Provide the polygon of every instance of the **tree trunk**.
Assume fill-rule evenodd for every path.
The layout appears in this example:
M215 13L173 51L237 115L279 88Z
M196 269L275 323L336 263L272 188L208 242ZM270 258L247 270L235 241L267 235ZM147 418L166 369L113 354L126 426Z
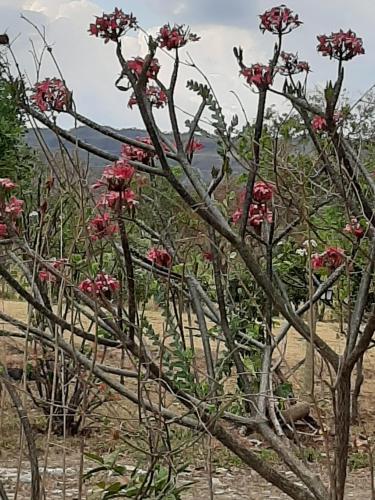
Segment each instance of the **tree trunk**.
M350 420L350 371L343 370L340 374L337 381L335 412L335 456L334 479L336 489L335 496L331 496L332 500L344 500L345 485L347 472L347 463L349 444Z
M356 364L356 376L354 388L352 396L351 405L351 420L352 424L358 423L359 405L359 401L358 401L360 394L361 387L364 380L363 371L363 354Z

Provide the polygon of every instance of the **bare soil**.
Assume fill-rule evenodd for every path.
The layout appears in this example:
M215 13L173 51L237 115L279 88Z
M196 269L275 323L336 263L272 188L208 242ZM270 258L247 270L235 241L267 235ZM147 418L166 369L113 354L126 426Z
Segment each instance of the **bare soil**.
M129 404L120 402L111 402L104 410L112 417L112 428L92 428L88 435L63 440L52 435L47 446L46 434L36 433L39 458L39 465L43 468L47 448L48 456L45 477L46 499L51 500L64 498L70 499L78 498L78 478L80 467L80 447L89 452L105 454L114 450L119 446L118 433L121 429L121 420L129 417ZM213 441L211 445L211 456L214 465L211 485L205 469L205 457L209 448L198 443L191 451L191 464L187 473L182 477L182 481L196 481L183 498L187 500L210 498L210 488L215 498L223 500L242 499L261 500L289 498L262 480L256 473L242 466L237 459ZM351 464L355 470L350 470L346 499L369 500L371 496L371 486L370 469L366 453L375 433L375 392L374 388L375 370L375 350L370 350L366 355L364 367L365 380L360 399L361 425L353 428L351 440L353 457ZM13 410L4 393L0 397L0 477L12 499L17 485L17 500L29 500L30 477L26 451L20 443L19 427ZM315 396L322 413L311 412L316 419L322 418L328 434L331 430L329 414L325 412L325 402L329 397L330 375L317 357L316 370ZM283 367L288 371L305 357L305 341L292 329L288 335ZM0 361L14 367L23 365L22 342L0 337ZM336 350L342 350L345 344L345 338L339 334L339 326L334 323L318 323L317 332ZM27 321L27 309L24 303L16 301L0 301L0 309L21 320ZM312 450L318 450L319 458L311 465L324 475L324 448L321 433L309 436ZM147 311L147 317L159 334L163 336L164 326L163 319L157 311ZM290 377L296 395L301 393L303 381L303 369L299 369ZM36 429L42 418L39 411L30 407L29 415ZM83 498L92 499L96 498L90 486L84 486ZM199 358L202 354L200 340L197 336L194 343ZM129 454L125 462L130 465L135 463L134 456ZM86 470L95 465L85 460L82 468ZM0 324L0 330L10 328ZM249 446L256 446L249 440Z

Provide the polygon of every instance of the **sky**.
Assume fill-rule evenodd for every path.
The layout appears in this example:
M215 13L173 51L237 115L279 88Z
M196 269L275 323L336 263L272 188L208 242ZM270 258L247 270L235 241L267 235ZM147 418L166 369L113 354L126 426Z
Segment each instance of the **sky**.
M259 32L259 14L278 3L262 0L118 0L116 4L113 0L0 0L0 32L8 32L20 67L32 86L37 78L31 47L40 53L42 45L34 28L21 18L21 13L44 31L69 88L73 91L74 99L79 112L103 124L118 128L143 126L137 109L130 110L127 106L129 96L113 87L119 72L119 65L114 53L114 45L89 36L87 30L95 15L113 11L116 6L135 15L143 29L154 35L165 22L188 24L201 38L200 42L188 44L182 51L181 59L186 61L190 57L209 79L226 115L241 114L241 110L234 93L239 97L248 117L253 118L256 112L257 95L247 87L239 76L238 67L232 52L233 46L243 46L245 64L266 63L270 59L275 38L271 34ZM298 13L304 24L285 38L285 51L298 52L300 59L308 60L312 69L310 76L310 89L323 88L326 82L336 76L336 64L316 53L317 35L350 28L363 38L366 54L346 63L345 89L351 100L355 100L375 82L374 62L375 56L375 31L372 26L375 15L375 1L370 0L289 0L286 5ZM186 81L192 78L201 82L203 78L192 68L185 66L181 71L176 91L176 102L180 109L179 119L182 124L199 105L199 98L186 88ZM145 54L146 47L143 33L138 32L126 39L123 52L127 58ZM45 52L42 62L39 78L58 76L58 71ZM157 55L162 66L160 78L167 82L171 67L170 57L160 51ZM159 126L166 131L170 129L166 111L156 111ZM272 104L285 111L285 104L271 97L267 104ZM65 126L73 125L65 117L59 117L61 124ZM282 86L281 78L275 85Z

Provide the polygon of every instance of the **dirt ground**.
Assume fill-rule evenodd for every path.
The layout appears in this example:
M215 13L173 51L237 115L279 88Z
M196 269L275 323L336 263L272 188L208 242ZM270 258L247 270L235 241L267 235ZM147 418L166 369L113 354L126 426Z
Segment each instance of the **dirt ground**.
M46 500L64 499L77 499L77 478L80 467L80 456L78 451L83 444L86 452L111 452L119 445L113 433L99 429L95 429L90 435L83 438L69 438L64 441L52 435L48 447L48 462L45 472ZM360 405L361 411L361 425L353 429L352 444L356 459L349 477L346 497L358 500L369 500L371 496L371 481L366 451L375 434L375 392L374 388L375 368L375 350L370 350L366 356L364 367L365 381L362 389ZM254 472L240 466L238 460L224 452L217 443L212 443L213 470L212 487L214 498L223 500L244 499L254 500L283 499L288 497L266 483ZM29 500L30 477L26 453L20 453L19 428L15 421L13 412L2 393L0 404L0 476L12 500L17 482L18 484L17 500ZM210 487L202 453L201 460L193 460L186 474L182 477L182 481L196 481L183 498L187 500L210 498ZM288 335L283 366L287 372L305 357L305 342L292 329ZM23 358L19 342L0 337L0 362L4 362L9 366L18 366ZM325 322L317 325L318 332L336 351L344 348L345 338L339 334L338 324ZM329 389L326 383L329 378L327 371L317 358L315 394L320 406L324 407L324 400L329 396ZM24 303L15 301L1 301L0 306L1 310L21 320L26 320L28 314ZM147 317L159 334L163 334L163 319L157 311L147 311ZM37 443L40 464L43 468L46 446L45 435L37 434ZM291 377L294 390L299 394L303 383L303 370L299 369ZM322 437L318 432L312 443L312 449L322 449ZM113 405L109 410L119 421L122 414L118 408ZM87 487L83 498L92 499L96 498L91 489ZM38 421L38 411L32 409L29 416L34 422ZM319 470L324 465L318 460L311 466ZM94 466L86 460L83 466L84 470ZM201 349L199 338L194 340L197 350ZM134 463L133 458L129 456L128 466ZM329 430L329 419L324 421ZM0 324L0 328L9 329L4 325ZM254 446L250 440L248 446ZM18 469L22 472L18 476Z

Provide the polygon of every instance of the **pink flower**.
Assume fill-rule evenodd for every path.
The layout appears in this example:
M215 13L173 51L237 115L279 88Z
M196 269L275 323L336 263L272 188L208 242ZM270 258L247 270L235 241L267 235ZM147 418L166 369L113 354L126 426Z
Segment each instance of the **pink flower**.
M86 279L79 284L79 288L81 291L90 295L103 296L109 299L120 287L119 281L115 278L107 274L101 272L97 275L95 279Z
M321 254L314 254L312 257L311 262L313 269L317 269L325 267L332 271L340 266L344 263L345 259L345 255L344 251L340 248L333 247L329 247Z
M263 204L250 204L248 223L254 227L258 227L264 222L272 223L272 212Z
M324 257L326 265L331 268L335 269L344 263L345 257L344 251L341 248L329 247L324 253Z
M242 209L238 209L232 214L231 219L234 224L237 224L240 220L242 216L243 211Z
M170 267L172 263L172 258L170 254L164 249L158 249L154 247L148 251L147 256L148 259L158 265L162 267Z
M166 106L167 102L167 96L165 92L158 87L150 85L146 87L145 93L148 100L152 106L158 109ZM128 107L132 109L134 105L139 105L134 93L130 98L128 102Z
M56 277L46 270L43 270L39 271L38 275L41 282L54 282L56 281Z
M365 232L356 218L352 218L350 223L345 225L344 231L350 234L353 234L357 239L361 239L363 237Z
M272 184L264 182L265 181L258 181L254 183L253 194L253 200L259 203L264 203L264 202L272 200L274 191L274 187Z
M288 8L284 5L282 5L266 11L260 16L261 22L259 27L262 32L268 31L276 35L288 33L302 24L302 21L300 21L297 14L293 16L293 11Z
M123 144L121 150L121 157L126 160L135 161L148 165L150 164L151 159L155 156L155 152L152 150L147 150L126 144ZM144 144L148 144L152 146L152 141L147 137L143 138L137 138L137 140L144 143Z
M179 25L175 24L172 28L170 24L167 24L160 28L159 34L157 38L160 48L166 48L167 50L171 50L180 48L185 45L189 41L197 41L200 39L197 35L190 33L189 28L185 28L184 25Z
M264 222L272 223L272 212L267 208L265 204L251 204L249 210L248 220L248 224L254 227L258 227ZM243 209L237 209L232 215L231 219L234 224L238 223L242 217Z
M8 191L12 190L18 186L10 179L8 178L0 178L0 188L1 186L4 190Z
M119 192L111 191L102 195L97 204L98 207L108 207L111 209L120 208L120 197L122 202L121 204L123 207L130 208L134 207L138 202L135 194L131 189L127 189L121 193Z
M294 75L298 74L302 72L306 72L306 73L310 72L310 68L309 64L305 61L298 61L298 54L288 53L283 51L280 55L284 63L283 65L278 67L278 71L281 75L286 76Z
M98 215L89 222L88 230L89 230L91 237L92 241L100 240L108 236L111 236L117 232L118 232L118 226L111 223L110 216L109 212L102 215Z
M311 122L312 127L315 132L319 133L324 132L328 130L328 126L326 118L318 115L317 115L315 116L314 116ZM333 122L336 126L342 119L342 115L340 112L336 112L333 116Z
M137 57L130 60L128 60L127 63L129 70L131 71L138 77L141 75L145 62L142 57ZM146 75L147 79L156 79L159 71L160 67L158 60L154 58L151 62L147 71Z
M9 202L5 204L5 213L10 215L11 217L16 218L22 213L24 201L18 199L13 196L9 200Z
M204 251L202 254L203 258L208 262L212 262L213 260L213 253L209 251Z
M48 78L43 81L35 85L34 93L31 98L42 112L49 111L55 111L59 112L67 110L70 98L70 93L61 80L56 78L50 79Z
M324 117L317 115L315 116L314 116L311 122L311 125L313 129L315 132L319 132L326 131L327 129L327 122L325 118L326 117Z
M197 141L193 138L189 143L187 147L187 153L190 155L194 154L195 152L200 151L203 149L204 149L204 145L201 142Z
M96 182L92 187L95 189L105 186L111 191L123 191L127 189L133 177L135 170L131 165L129 165L125 158L121 158L112 165L105 167L101 179Z
M61 271L67 263L68 262L66 258L61 258L59 259L55 259L51 261L51 265L57 270Z
M56 281L56 276L46 269L42 269L38 274L39 278L41 282L46 282L55 283ZM52 260L50 264L58 271L62 271L64 267L67 263L67 259L54 259L56 260Z
M89 32L92 36L103 38L107 44L110 40L117 42L120 36L126 33L128 30L137 28L137 22L135 17L131 14L126 14L120 9L116 8L113 13L107 14L103 13L102 17L96 16L96 22L89 25Z
M349 30L345 32L342 30L339 31L330 35L319 35L317 38L319 43L316 49L323 55L341 61L347 61L358 55L364 54L363 42L361 38L357 37L353 31Z
M246 80L249 85L255 85L259 89L267 89L272 83L272 74L270 66L262 65L258 63L249 67L245 67L241 69L240 74L245 77Z
M321 268L324 267L324 259L322 255L316 253L312 255L311 260L311 264L313 269L316 270Z
M8 232L7 225L2 223L0 223L0 238L6 238L8 236Z

